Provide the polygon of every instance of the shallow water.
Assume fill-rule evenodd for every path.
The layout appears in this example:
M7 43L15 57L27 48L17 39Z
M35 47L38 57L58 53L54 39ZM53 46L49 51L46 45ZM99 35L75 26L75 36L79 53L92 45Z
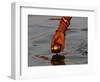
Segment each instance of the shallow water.
M49 20L47 19L54 17L48 16L29 16L28 19L28 66L44 66L51 65L50 61L52 56L50 50L51 50L50 47L51 44L50 44L52 36L58 25L59 21L60 20ZM83 30L83 29L87 29L87 18L85 17L73 17L71 21L70 30L66 32L65 43L65 47L64 51L65 61L66 65L79 64L87 64L88 62L87 58L88 59L87 55L83 55L81 54L85 51L83 50L87 51L87 30Z

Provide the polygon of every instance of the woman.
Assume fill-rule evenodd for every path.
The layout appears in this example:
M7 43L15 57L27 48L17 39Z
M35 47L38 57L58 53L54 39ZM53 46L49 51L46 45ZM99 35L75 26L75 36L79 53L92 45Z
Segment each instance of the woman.
M70 21L72 17L63 16L60 20L59 25L54 35L53 36L51 44L51 52L54 53L59 53L64 50L65 40L65 33L68 29L69 24L70 26Z

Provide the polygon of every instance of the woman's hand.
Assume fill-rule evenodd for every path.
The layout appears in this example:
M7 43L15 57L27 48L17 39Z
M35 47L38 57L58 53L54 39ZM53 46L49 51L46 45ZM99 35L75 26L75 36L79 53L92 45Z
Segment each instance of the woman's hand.
M65 40L65 36L64 35L66 30L68 30L68 26L70 25L70 21L72 17L64 16L60 19L59 25L54 35L53 36L51 44L51 52L54 53L59 53L64 50Z
M56 32L53 36L51 44L51 52L54 53L59 53L64 50L65 41L65 37L63 32L56 31Z

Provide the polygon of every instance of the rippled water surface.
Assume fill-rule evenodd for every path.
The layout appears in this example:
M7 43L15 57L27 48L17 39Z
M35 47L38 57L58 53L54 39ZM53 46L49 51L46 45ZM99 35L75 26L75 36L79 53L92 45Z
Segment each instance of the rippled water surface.
M37 16L29 15L28 18L28 66L44 66L51 65L51 62L50 61L52 57L50 50L50 44L52 36L56 29L59 23L59 20L48 20L51 18L59 18L61 17L51 16ZM72 19L70 25L70 30L66 32L65 43L65 49L63 53L65 57L65 64L67 65L82 64L86 64L88 63L87 46L88 45L87 40L87 30L88 32L87 25L87 18L85 17L72 17Z

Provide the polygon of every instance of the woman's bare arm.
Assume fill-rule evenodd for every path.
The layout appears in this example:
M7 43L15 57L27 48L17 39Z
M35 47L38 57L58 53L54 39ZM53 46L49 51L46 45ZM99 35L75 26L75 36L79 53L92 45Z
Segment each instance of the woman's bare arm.
M65 32L67 31L70 24L70 21L72 17L66 16L62 16L64 17L61 17L58 28L56 30L55 34L53 36L51 43L51 52L54 53L58 53L64 50L65 40Z

